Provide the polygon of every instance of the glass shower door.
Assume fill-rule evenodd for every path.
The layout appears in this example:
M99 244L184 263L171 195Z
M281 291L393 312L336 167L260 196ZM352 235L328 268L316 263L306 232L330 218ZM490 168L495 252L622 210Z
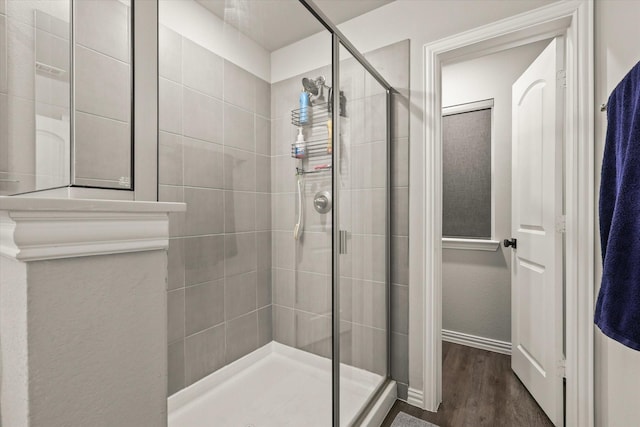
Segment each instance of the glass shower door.
M339 332L339 398L340 426L349 426L356 422L387 379L389 371L388 252L389 218L387 119L387 92L356 58L350 55L346 48L340 43L338 76L339 90L334 93L336 110L333 116L338 125L334 138L335 152L334 194L338 197L337 228L334 232L334 250L340 254L334 260L338 265L335 271L339 293L338 310L333 312L340 327L334 324L334 335Z

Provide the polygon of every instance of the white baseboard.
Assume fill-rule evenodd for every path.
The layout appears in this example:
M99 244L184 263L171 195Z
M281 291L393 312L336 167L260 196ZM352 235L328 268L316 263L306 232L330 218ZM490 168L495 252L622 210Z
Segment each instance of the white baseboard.
M503 354L511 355L512 349L511 343L503 341L468 334L442 329L442 340L453 343Z
M418 390L410 387L408 389L408 393L407 402L411 405L421 408L423 408L424 402L424 395L422 390Z

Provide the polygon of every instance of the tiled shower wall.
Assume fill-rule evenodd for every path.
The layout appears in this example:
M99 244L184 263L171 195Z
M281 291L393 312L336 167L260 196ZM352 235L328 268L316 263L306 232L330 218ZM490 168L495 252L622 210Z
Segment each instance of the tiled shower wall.
M325 67L272 84L272 197L273 261L273 323L274 340L325 357L331 357L332 294L331 289L331 213L319 214L313 209L312 200L315 193L322 190L331 191L331 171L304 176L304 223L302 239L296 241L293 234L298 204L295 172L298 161L290 156L291 143L296 139L297 129L291 122L291 110L298 107L298 98L302 88L302 77L315 78L325 76L327 85L331 85L331 67ZM325 156L313 164L330 163L330 156ZM307 139L312 135L306 134Z
M354 60L350 59L341 63L342 88L347 96L347 118L342 125L350 134L343 139L348 142L342 166L349 176L344 183L341 205L342 228L351 231L349 256L342 256L341 301L341 362L379 373L385 372L384 270L380 268L384 261L384 181L384 150L385 94ZM289 156L290 143L295 140L296 128L290 124L291 109L296 108L302 77L314 78L323 74L331 86L330 67L325 67L272 85L272 114L273 284L273 332L274 340L327 357L331 356L331 216L318 214L312 208L312 197L318 190L331 190L330 172L306 176L304 180L305 198L304 211L305 231L301 241L294 241L292 232L296 211L296 180L294 174L297 161ZM403 41L364 55L399 92L393 96L392 175L392 349L392 376L399 384L399 396L406 399L408 379L408 227L409 41ZM331 161L324 158L311 164Z
M159 145L159 200L187 202L187 212L171 218L170 233L168 295L169 395L271 341L271 239L270 84L161 25L159 35L160 56Z
M391 355L392 377L398 382L398 397L406 400L408 388L408 362L409 279L409 114L410 96L409 83L410 79L409 70L409 39L371 52L365 55L370 63L398 91L392 97L393 118L391 184L391 209L392 213L391 224L391 255L392 259L391 272L392 285L391 290Z
M409 39L366 54L369 61L397 91L392 97L393 118L392 148L391 185L391 256L392 260L391 267L391 356L392 378L398 382L398 398L407 400L409 367L408 352L409 294L409 142L410 68Z

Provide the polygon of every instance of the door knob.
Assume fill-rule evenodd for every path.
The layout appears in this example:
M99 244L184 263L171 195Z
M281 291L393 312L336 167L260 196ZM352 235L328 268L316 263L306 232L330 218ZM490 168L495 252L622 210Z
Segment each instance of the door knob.
M513 238L511 239L504 239L503 243L504 247L508 247L510 246L514 248L512 249L516 249L517 247L517 239Z

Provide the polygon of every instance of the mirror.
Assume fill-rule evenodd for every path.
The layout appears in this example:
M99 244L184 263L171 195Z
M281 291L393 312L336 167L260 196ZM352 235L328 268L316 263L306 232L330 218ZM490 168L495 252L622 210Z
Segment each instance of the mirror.
M70 29L69 21L42 10L34 9L34 32L35 61L34 65L35 89L35 190L59 187L69 184L70 165L70 90L71 70L69 45ZM68 5L60 3L60 8L68 9Z
M0 195L11 195L72 185L132 190L132 33L131 0L1 0L0 5Z
M74 0L74 84L74 185L107 188L132 189L132 79L131 6L129 0Z
M0 195L9 195L56 187L67 186L70 182L70 85L71 77L70 54L70 0L42 1L30 1L9 0L0 2Z

